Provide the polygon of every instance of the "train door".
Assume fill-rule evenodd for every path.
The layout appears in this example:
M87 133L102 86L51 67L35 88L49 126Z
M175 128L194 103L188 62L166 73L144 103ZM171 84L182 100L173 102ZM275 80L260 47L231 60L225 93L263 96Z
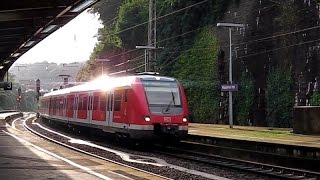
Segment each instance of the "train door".
M53 108L53 101L52 103L53 99L53 98L50 97L49 100L49 104L48 108L49 110L48 114L51 115L52 115L52 110L53 112L52 106Z
M64 96L63 99L63 117L66 118L67 104L67 96Z
M75 101L74 103L75 96L73 95L69 95L67 96L66 109L66 117L69 119L73 119L74 117L74 105Z
M78 110L79 98L79 94L76 94L74 98L74 103L73 108L74 112L73 115L73 120L76 120L77 118Z
M106 119L106 125L108 126L112 126L113 117L113 113L114 97L114 91L112 90L108 92L107 97L107 104Z
M89 92L88 95L88 109L87 107L88 111L87 116L88 122L92 123L90 122L92 122L92 118L93 104L94 98L93 100L94 96L93 98L93 92Z
M92 115L92 123L98 124L105 125L106 117L106 109L107 105L106 98L107 100L106 92L94 92L93 94L93 98Z
M88 118L88 96L89 98L88 94L86 94L82 93L84 94L79 94L78 99L79 97L78 107L77 120L87 120Z
M118 123L123 123L127 124L127 115L126 117L127 112L125 100L128 100L126 99L125 98L125 94L126 90L122 89L117 89L119 90L115 90L114 95L114 111L113 122Z

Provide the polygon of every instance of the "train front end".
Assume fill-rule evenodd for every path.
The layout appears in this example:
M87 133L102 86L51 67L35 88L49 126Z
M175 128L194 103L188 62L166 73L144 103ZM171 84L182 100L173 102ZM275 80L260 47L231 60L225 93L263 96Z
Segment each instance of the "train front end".
M140 122L150 127L153 132L148 132L151 137L163 138L166 137L178 139L185 137L188 133L188 113L187 102L185 94L183 88L178 81L174 78L159 76L141 76L140 79L141 94L139 96L139 100L144 101L146 106L140 109L141 114L138 116L142 117Z

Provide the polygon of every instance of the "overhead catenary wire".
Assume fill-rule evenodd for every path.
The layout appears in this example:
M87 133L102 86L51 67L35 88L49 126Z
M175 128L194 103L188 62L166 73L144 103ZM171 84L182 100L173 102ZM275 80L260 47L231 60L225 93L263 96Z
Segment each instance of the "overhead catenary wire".
M210 1L208 0L204 0L199 2L188 6L174 11L161 16L159 16L150 20L144 22L130 27L122 30L121 31L108 35L111 36L115 35L129 30L146 24L150 22L151 21L158 20L171 15L182 11L193 7L204 3Z
M306 31L315 29L320 28L320 25L316 26L315 26L298 30L287 32L279 32L275 35L270 36L261 38L248 41L240 43L234 43L233 46L243 45L244 44L248 44L256 42L259 42L271 39L278 37L284 36L292 34L294 34ZM204 29L206 27L200 27L200 28L188 31L189 32L181 33L181 34L158 41L157 43L159 43L172 39L188 34L194 32ZM132 52L139 50L137 49L132 49L125 52L115 55L114 55L108 58L110 58L115 57L126 54ZM229 47L229 45L222 45L224 46L219 46L222 47ZM184 51L188 51L190 50L186 50ZM192 46L191 44L190 46ZM179 47L181 47L180 45ZM201 49L203 49L202 47Z
M177 10L161 16L159 16L150 20L150 21L162 19L163 18L171 15L182 11L193 7L204 3L210 1L208 0L203 0L203 1L193 4L183 8ZM118 32L114 33L111 34L107 36L107 37L116 35L121 33L135 28L146 24L150 22L149 21L145 21L145 22L138 24L122 30ZM107 58L111 58L119 56L132 52L139 50L140 49L131 49L131 50L115 55L109 57Z
M248 57L254 56L267 53L275 51L277 51L291 47L297 46L301 45L306 44L317 42L319 41L320 43L320 39L315 39L317 40L314 40L303 42L298 43L287 46L283 46L283 47L276 48L261 52L257 53L255 53L251 54L238 57L235 57L233 60L235 61L237 59ZM178 57L174 59L167 64L161 67L161 69L171 64L177 60L178 60L179 56ZM226 60L225 62L227 62Z
M246 44L250 43L263 41L278 37L301 32L313 29L319 28L320 26L315 26L313 27L307 28L299 30L288 32L280 34L274 35L267 37L262 38L249 41L241 43L233 44L234 46L239 45ZM194 6L207 2L207 0L205 0L200 2L199 2L181 9L172 12L156 18L154 19L159 19L181 11ZM206 27L200 27L202 28L195 29L181 34L158 41L157 43L163 42L178 37L194 32L198 31ZM116 33L110 35L114 35L136 27L140 26L150 21L146 21L146 22L133 26ZM109 57L110 58L126 54L132 52L139 50L137 49L133 49L128 51ZM270 8L274 6L273 4L272 6L260 8L263 9ZM226 46L221 46L224 47L228 47L228 45L224 45ZM204 48L199 48L202 49ZM187 49L186 51L188 51Z

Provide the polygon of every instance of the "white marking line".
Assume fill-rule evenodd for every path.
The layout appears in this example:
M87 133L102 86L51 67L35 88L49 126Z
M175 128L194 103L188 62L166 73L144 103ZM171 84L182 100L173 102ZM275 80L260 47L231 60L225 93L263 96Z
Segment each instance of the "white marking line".
M14 135L10 133L3 130L1 130L5 133L13 137L18 140L18 141L23 142L29 145L30 145L38 150L50 155L67 163L80 169L81 169L86 172L90 174L105 180L112 180L111 178L107 177L106 176L99 173L95 172L89 168L85 167L74 162L68 159L62 157L56 154L46 150L29 142Z
M65 135L59 133L51 130L44 127L40 124L36 123L33 123L44 129L56 134L60 135L69 139L71 140L69 142L73 143L84 144L93 147L101 149L114 153L119 156L125 161L130 162L140 163L158 166L159 167L163 166L167 166L174 169L191 174L192 174L204 177L211 179L218 180L230 180L230 179L222 177L207 173L195 170L193 170L178 166L170 164L163 160L158 158L144 156L128 154L120 151L118 151L100 146L92 143L77 139L74 139ZM133 156L138 156L143 158L150 159L154 160L160 164L153 163L149 163L141 161L135 160L130 159L130 155ZM26 126L26 124L23 125Z
M87 145L88 146L93 147L116 154L117 155L122 159L125 161L130 162L138 163L143 164L152 165L160 167L162 166L166 166L168 164L163 160L158 158L143 156L130 154L119 151L94 144L93 143L73 138L59 133L51 130L47 128L42 126L42 125L37 123L33 123L44 129L48 131L69 139L70 144L71 143ZM158 163L155 163L142 161L138 159L131 159L131 156L139 157L142 159L151 159ZM24 125L26 125L25 123Z
M16 119L12 122L12 128L16 129L15 124L17 120L21 120L22 118L21 117Z
M112 171L108 171L108 172L116 175L124 178L130 180L135 180L131 178L118 173Z

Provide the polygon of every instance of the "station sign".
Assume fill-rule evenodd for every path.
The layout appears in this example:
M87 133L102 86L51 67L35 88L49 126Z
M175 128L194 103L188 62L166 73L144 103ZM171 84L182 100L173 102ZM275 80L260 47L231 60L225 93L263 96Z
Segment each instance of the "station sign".
M0 88L3 88L5 90L12 90L12 82L0 82Z
M238 91L238 88L239 90L238 84L222 84L221 87L221 91Z

